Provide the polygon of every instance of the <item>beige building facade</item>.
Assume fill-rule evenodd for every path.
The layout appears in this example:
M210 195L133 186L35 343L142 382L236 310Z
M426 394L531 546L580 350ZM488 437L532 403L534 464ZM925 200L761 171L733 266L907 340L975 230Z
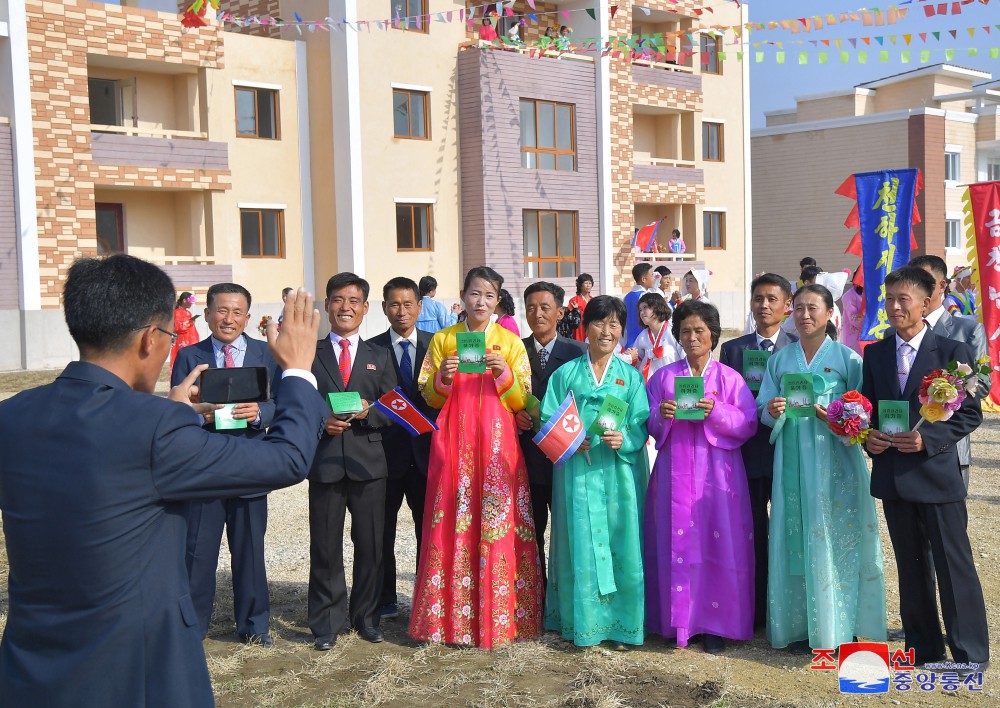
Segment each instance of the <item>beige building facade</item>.
M967 263L962 222L962 196L968 183L1000 178L1000 133L998 127L1000 84L985 72L942 63L829 93L797 98L795 108L768 113L766 127L752 131L753 171L754 271L774 269L790 277L797 277L799 258L810 254L827 271L858 267L858 257L843 253L854 233L843 225L853 205L849 200L833 193L850 174L885 169L916 167L922 171L924 188L917 201L923 222L914 227L918 253L941 255L951 267Z

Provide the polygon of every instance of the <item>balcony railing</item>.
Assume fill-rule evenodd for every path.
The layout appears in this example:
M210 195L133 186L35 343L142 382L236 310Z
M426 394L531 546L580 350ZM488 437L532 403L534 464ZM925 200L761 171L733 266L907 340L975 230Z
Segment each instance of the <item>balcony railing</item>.
M680 65L658 62L638 60L632 63L632 80L637 83L653 85L698 92L702 91L702 77L691 68Z
M460 50L475 48L503 51L536 57L542 57L575 61L594 63L594 56L576 52L574 46L567 50L547 49L542 49L536 46L527 45L523 46L510 44L500 45L485 41L465 40L458 45Z
M704 170L694 167L695 163L691 161L668 158L654 158L638 157L633 159L633 172L635 180L655 182L670 182L684 184L704 184Z
M647 67L658 70L676 72L690 74L694 74L694 68L668 62L659 62L648 59L637 58L632 60L633 66L638 66Z
M205 133L185 131L171 131L147 128L125 128L118 126L93 125L91 136L93 160L99 164L126 166L229 171L228 146L225 142L209 142Z

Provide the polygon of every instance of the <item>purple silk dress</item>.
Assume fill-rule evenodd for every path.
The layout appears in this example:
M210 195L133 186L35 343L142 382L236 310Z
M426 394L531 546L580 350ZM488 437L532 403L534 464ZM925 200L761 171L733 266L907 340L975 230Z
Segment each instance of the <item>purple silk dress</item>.
M754 565L753 530L748 485L740 447L755 434L757 423L755 399L738 372L712 359L704 370L705 397L715 400L714 408L704 421L665 420L658 411L661 400L674 400L674 377L691 375L686 358L658 370L649 380L647 390L651 411L648 427L658 452L647 495L644 528L644 554L648 631L668 638L676 636L678 646L686 646L691 636L706 633L737 640L753 638L754 602Z

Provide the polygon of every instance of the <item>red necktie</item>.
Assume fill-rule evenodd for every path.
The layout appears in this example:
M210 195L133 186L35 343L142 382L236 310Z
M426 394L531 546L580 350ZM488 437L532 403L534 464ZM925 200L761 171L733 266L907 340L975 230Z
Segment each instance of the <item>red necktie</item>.
M351 343L347 338L339 340L339 344L342 349L339 360L339 366L343 382L346 389L349 382L351 373L351 357L349 349Z
M224 368L234 368L236 367L234 355L233 353L235 349L234 345L229 344L222 347L222 351L224 355Z

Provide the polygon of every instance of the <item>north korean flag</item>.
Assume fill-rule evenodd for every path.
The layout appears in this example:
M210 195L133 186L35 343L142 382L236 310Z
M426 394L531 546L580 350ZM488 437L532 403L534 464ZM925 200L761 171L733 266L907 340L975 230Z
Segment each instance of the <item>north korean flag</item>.
M421 413L416 407L403 393L399 386L379 398L375 403L376 407L397 423L412 436L416 436L438 430L438 426L431 420Z
M577 407L573 393L570 391L567 397L549 420L544 424L539 432L533 439L543 453L556 465L564 464L576 451L580 446L585 438L586 432Z

